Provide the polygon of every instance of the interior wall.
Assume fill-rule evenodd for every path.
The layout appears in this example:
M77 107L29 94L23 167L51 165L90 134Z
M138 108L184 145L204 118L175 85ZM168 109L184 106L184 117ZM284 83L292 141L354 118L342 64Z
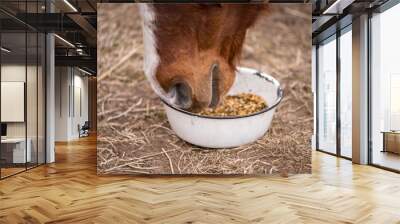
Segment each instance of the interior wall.
M55 83L56 87L55 96L55 124L56 128L55 137L55 141L67 141L79 138L78 125L81 126L88 120L88 106L89 102L88 95L88 77L77 69L72 67L56 67L55 72Z
M88 119L88 80L87 76L82 76L82 73L79 72L77 73L78 70L74 69L73 72L73 76L74 78L71 90L74 90L70 93L72 93L71 99L73 99L73 102L71 102L72 109L71 124L71 135L73 139L79 138L79 131L78 127L81 127Z
M88 77L83 75L83 73L76 69L74 69L74 81L75 93L74 91L75 96L74 99L75 99L74 103L75 105L79 105L80 104L80 107L81 111L78 111L76 106L75 110L74 117L72 127L72 134L73 138L79 138L78 126L78 124L80 128L87 120L88 122L88 107L89 103L88 92ZM76 102L79 98L76 97L78 93L76 91L78 87L80 89L80 103Z
M68 141L68 131L69 103L68 104L69 97L69 82L70 84L69 67L56 67L55 70L55 141Z

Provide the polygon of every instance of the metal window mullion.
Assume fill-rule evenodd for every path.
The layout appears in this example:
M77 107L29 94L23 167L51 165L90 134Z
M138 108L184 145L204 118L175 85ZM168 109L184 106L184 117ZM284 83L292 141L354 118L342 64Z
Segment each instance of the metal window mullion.
M367 123L368 135L367 139L368 141L368 149L367 164L373 164L372 133L372 95L371 97L372 91L372 65L371 61L372 51L372 32L371 25L372 13L370 10L368 13L367 28L368 26L367 37L367 44L368 48L367 59L367 67L368 65L367 74L368 91L367 98L367 109L367 113L368 125Z
M44 126L44 137L43 135L44 141L44 149L45 147L44 154L44 163L47 163L47 151L48 153L47 144L47 100L47 42L48 34L46 31L44 34L44 58L44 82ZM45 5L45 11L47 14L47 8L48 10L47 4L47 0L46 0Z
M316 47L316 58L315 56L316 64L316 75L315 79L316 85L316 113L315 117L316 121L316 148L318 151L319 147L319 52L319 44L317 44Z
M25 129L25 170L27 170L27 145L28 147L27 138L27 130L28 132L27 126L28 122L27 117L27 84L28 62L28 27L26 23L25 28L25 85L24 92L25 90L24 97L24 111ZM25 21L27 21L27 0L25 2Z
M336 36L336 152L337 156L341 157L341 113L340 115L341 110L340 106L341 98L340 94L341 92L340 86L341 82L341 78L340 49L340 36L341 34L340 29L337 29Z
M36 161L36 166L38 166L39 162L39 89L39 83L38 85L39 79L38 81L39 73L39 69L38 71L39 63L39 34L40 33L36 32L36 55L37 59L36 63L36 120L37 118L36 123L36 156L37 160ZM39 13L38 6L39 3L38 0L36 2L36 12Z

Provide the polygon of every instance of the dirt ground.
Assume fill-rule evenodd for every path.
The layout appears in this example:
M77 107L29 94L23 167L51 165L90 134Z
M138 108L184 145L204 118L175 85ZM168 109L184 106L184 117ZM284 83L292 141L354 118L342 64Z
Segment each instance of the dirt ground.
M247 35L240 65L255 68L273 75L281 82L284 90L284 99L278 107L270 129L263 138L251 144L232 149L211 150L198 148L179 139L170 128L160 100L152 91L142 71L142 56L143 52L141 22L135 4L99 4L98 9L98 141L97 151L98 159L98 174L250 174L257 175L272 174L287 175L311 172L311 138L313 122L313 110L311 86L311 6L304 4L271 4L271 12L269 16L262 17Z

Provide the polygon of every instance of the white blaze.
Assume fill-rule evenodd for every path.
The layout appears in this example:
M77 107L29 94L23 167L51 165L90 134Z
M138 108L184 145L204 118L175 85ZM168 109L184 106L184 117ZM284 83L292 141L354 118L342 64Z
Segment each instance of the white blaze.
M168 95L162 88L159 84L155 76L156 76L157 67L159 66L160 59L157 50L157 46L156 39L154 34L155 24L154 26L155 16L154 9L152 5L143 3L139 3L139 11L142 18L143 41L144 43L144 62L143 66L144 72L153 89L156 93L158 95L164 100L170 103L174 100L170 98L175 94L170 93Z

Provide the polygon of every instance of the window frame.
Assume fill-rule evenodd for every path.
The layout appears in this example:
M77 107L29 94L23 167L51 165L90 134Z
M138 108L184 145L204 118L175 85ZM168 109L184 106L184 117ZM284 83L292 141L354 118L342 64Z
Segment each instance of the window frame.
M341 70L340 63L341 58L340 55L340 37L346 33L352 31L351 27L353 23L350 23L339 29L334 33L324 39L319 41L316 45L315 57L316 59L315 67L316 75L316 117L315 115L316 123L316 139L315 137L316 145L316 151L322 152L328 154L341 158L349 160L353 158L342 155L341 151L341 130L340 107L341 100L340 93ZM325 150L320 148L319 139L319 105L320 107L319 96L320 83L319 76L320 78L319 69L319 61L320 57L318 51L319 48L322 43L326 43L332 41L336 41L336 102L336 153L329 152Z

